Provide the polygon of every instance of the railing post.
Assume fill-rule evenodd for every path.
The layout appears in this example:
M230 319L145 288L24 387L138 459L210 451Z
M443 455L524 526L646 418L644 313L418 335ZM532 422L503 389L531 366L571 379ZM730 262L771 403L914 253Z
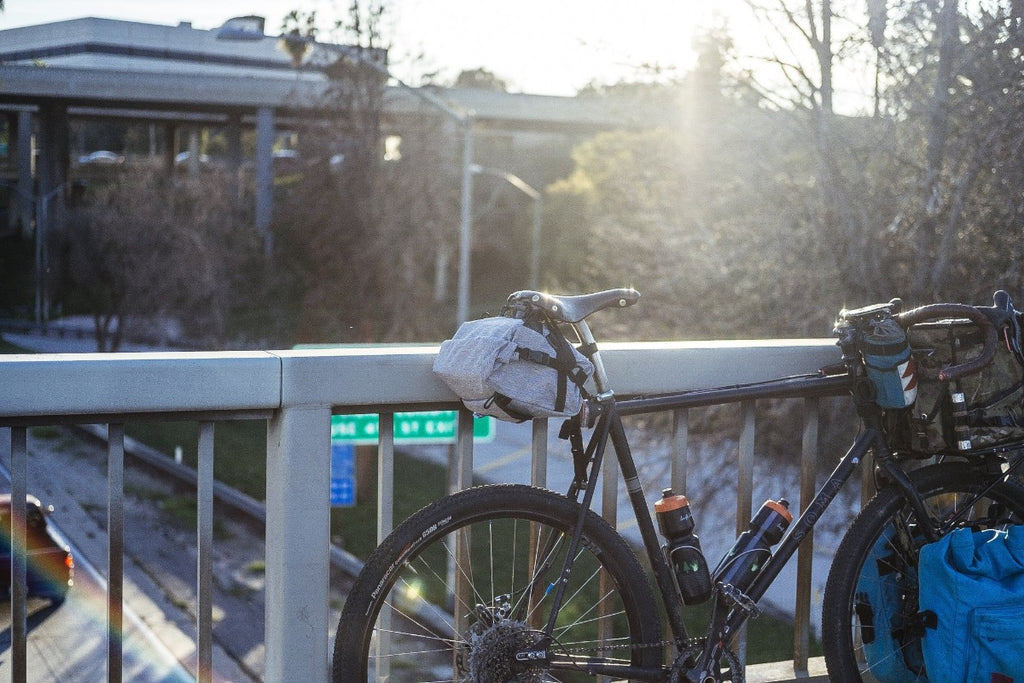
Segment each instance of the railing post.
M813 530L807 533L798 550L797 563L797 580L794 616L794 654L793 665L795 671L806 673L808 669L813 558ZM817 463L818 422L819 402L818 398L805 398L801 452L800 513L802 514L813 498L815 491Z
M756 401L750 400L741 402L742 423L738 447L737 504L737 512L736 527L738 535L747 529L748 523L752 515L753 475L755 448L756 422ZM747 645L746 641L747 629L745 623L737 635L738 648L737 653L741 664L746 664Z
M11 611L12 665L11 680L15 683L23 683L27 677L27 557L24 549L27 547L27 431L25 427L14 427L11 431L11 547Z
M113 424L108 424L108 519L107 523L108 541L108 594L107 598L108 634L108 683L118 683L122 680L123 656L123 521L124 509L123 502L124 480L124 441L125 429L124 424Z
M453 470L450 474L453 493L472 487L473 473L473 414L465 408L459 408L458 413L454 462L450 464ZM466 577L466 572L457 568L470 566L470 529L466 527L452 534L454 551L448 558L448 585L453 589L452 605L472 604L473 589ZM456 633L465 633L469 625L469 618L465 610L454 610L454 624Z
M394 519L394 412L379 413L378 448L377 524L377 543L380 544L393 531ZM376 681L389 681L391 673L390 668L391 625L393 616L391 604L384 604L378 618L379 631L375 643L371 646L376 651Z
M474 418L473 413L461 407L458 411L455 452L455 461L453 465L452 480L452 493L471 487L473 483L474 460L473 425Z
M330 509L328 483L330 479L330 406L304 406L282 408L269 420L267 452L266 540L265 679L269 681L297 681L324 683L328 680L329 576Z
M197 537L198 541L197 562L197 683L210 683L213 679L213 662L212 658L213 644L212 632L213 586L212 568L213 542L214 423L204 421L199 424L197 472Z
M689 411L685 409L672 411L672 442L671 483L673 490L676 494L685 494L687 485Z
M532 421L531 478L531 484L540 487L547 487L548 441L548 428L549 420L545 418L537 418Z

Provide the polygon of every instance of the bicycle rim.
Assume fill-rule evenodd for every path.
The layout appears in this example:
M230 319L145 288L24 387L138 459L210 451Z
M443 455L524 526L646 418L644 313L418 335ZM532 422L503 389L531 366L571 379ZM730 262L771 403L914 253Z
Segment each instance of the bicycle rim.
M878 493L855 519L836 552L824 594L822 638L830 679L836 681L927 681L920 645L920 627L915 618L918 612L917 559L919 550L925 541L912 514L895 490L887 489ZM959 514L964 515L958 526L970 526L976 529L999 528L1024 522L1024 487L1015 481L1001 481L979 501L976 494L985 486L970 466L960 463L930 466L912 475L933 520L948 520Z
M467 490L431 505L401 525L368 562L348 599L340 622L335 649L335 681L436 681L561 681L594 680L569 664L551 668L545 663L515 661L515 652L530 648L542 651L548 639L540 632L547 623L554 586L562 570L579 507L561 496L530 487L506 485ZM550 652L570 662L588 658L655 666L661 657L653 595L635 556L609 526L592 513L588 513L583 540L565 583L564 599L551 636Z

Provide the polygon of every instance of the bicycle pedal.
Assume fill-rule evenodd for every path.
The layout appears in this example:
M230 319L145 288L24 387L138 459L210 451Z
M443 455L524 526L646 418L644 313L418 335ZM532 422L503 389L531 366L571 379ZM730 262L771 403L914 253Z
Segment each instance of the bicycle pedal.
M752 618L757 618L762 612L762 610L755 601L731 584L719 584L718 589L719 594L729 602L731 606L739 609Z

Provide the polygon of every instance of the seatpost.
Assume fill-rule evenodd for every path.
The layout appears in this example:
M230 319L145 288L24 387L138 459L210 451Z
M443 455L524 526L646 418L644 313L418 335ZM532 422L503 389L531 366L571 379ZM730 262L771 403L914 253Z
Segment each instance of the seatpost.
M593 364L595 369L594 376L594 380L598 395L604 394L610 390L607 375L594 337L585 319L572 324L582 344L580 351L590 359Z

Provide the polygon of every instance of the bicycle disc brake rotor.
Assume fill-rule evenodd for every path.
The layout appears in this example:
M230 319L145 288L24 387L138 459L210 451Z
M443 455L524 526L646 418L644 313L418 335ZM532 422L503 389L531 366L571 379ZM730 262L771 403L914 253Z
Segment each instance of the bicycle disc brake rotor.
M530 646L534 640L534 631L525 623L512 620L501 620L490 626L478 623L471 628L467 681L474 683L540 683L543 679L543 671L535 665L525 669L515 661L515 653Z

